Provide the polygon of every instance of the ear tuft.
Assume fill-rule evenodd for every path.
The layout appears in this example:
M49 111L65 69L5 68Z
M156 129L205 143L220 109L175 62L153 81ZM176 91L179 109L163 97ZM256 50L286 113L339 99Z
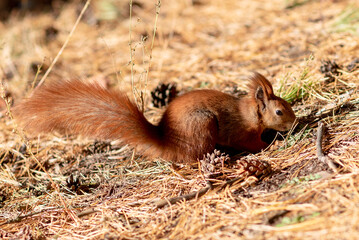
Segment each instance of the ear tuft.
M257 100L264 101L264 92L262 87L260 86L259 85L256 91L255 96L255 97Z
M256 91L255 94L255 98L260 107L262 111L265 111L266 107L266 105L267 99L262 87L263 86L258 86Z
M271 83L262 75L256 72L254 72L254 73L249 79L250 81L248 86L249 94L253 96L254 97L256 97L257 93L259 87L261 87L264 95L268 97L270 99L274 96L273 89Z

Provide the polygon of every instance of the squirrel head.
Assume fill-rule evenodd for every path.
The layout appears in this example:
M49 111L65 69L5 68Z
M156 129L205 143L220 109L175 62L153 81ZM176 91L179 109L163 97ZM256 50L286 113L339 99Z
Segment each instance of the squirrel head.
M250 96L256 101L258 108L257 110L259 119L262 123L264 128L268 128L273 129L279 131L286 131L290 129L293 125L296 120L296 117L289 103L283 99L279 97L274 95L272 85L265 77L260 74L255 72L251 78L250 76L249 92Z

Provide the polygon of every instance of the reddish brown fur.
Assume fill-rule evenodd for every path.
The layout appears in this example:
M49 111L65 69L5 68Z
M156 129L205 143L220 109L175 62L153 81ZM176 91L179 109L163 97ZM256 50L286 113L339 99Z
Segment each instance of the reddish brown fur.
M253 73L255 74L250 77L250 84L248 85L249 89L249 93L252 97L253 99L255 98L255 94L258 88L258 86L261 86L267 94L267 95L271 97L275 96L273 90L271 83L262 75L258 73Z
M122 92L111 91L103 88L97 84L88 84L78 80L49 84L39 89L28 99L14 109L16 117L23 124L25 128L37 133L54 131L68 132L100 139L119 139L135 148L144 155L152 157L160 157L178 163L188 163L193 162L208 152L212 152L217 144L241 151L258 152L269 145L261 140L261 135L264 129L269 127L278 130L288 130L294 121L295 116L289 104L282 99L274 96L271 84L261 74L255 74L251 79L250 91L248 97L240 99L215 90L199 90L190 92L177 98L170 103L157 127L149 123L133 102ZM283 111L283 116L272 116L276 109ZM264 98L259 98L257 92L263 88Z

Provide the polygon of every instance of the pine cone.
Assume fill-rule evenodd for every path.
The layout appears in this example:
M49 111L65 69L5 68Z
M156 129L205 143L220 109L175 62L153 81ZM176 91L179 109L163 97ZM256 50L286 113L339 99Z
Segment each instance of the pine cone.
M166 84L162 83L156 87L151 93L152 98L152 102L155 107L160 108L166 106L177 96L178 92L176 88L176 83L172 83Z
M238 160L237 161L237 166L245 171L247 176L251 176L260 177L269 174L272 170L270 164L265 161L256 160L252 160L240 159Z
M341 67L333 60L324 60L326 61L322 61L322 65L320 66L320 70L324 75L324 76L328 78L327 83L333 82L335 80L335 76L339 76L340 74L341 73L337 70L341 70Z
M83 150L83 154L87 155L101 153L105 153L111 151L111 143L107 141L95 141L89 145L85 148Z
M72 174L66 179L66 186L73 191L76 192L76 191L81 185L80 176Z
M202 160L200 160L201 165L201 169L205 176L208 177L212 177L216 175L222 175L224 166L226 162L230 160L229 156L224 153L221 153L221 151L215 149L213 153L206 153L208 154L204 156Z
M249 160L245 159L241 156L237 155L230 158L228 155L218 150L214 150L214 153L207 153L200 162L202 171L206 180L225 180L225 181L236 178L241 177L245 178L250 176L254 176L258 178L268 175L272 170L270 164L265 161L255 160Z
M71 174L66 180L66 184L67 188L71 190L73 192L79 195L83 195L84 193L88 193L92 191L90 189L92 186L85 184L83 184L80 176L78 175Z

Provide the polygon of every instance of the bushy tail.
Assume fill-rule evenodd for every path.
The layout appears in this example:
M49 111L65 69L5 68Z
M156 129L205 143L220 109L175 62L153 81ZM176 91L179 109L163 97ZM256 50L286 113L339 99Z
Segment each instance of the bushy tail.
M80 134L89 137L106 140L119 139L126 143L139 148L139 151L147 152L151 155L159 156L163 151L161 144L161 137L159 133L158 127L149 123L134 103L130 101L126 94L119 92L106 89L97 84L89 84L79 80L72 80L63 82L51 83L44 86L35 91L32 96L24 101L13 109L15 119L19 121L27 131L38 133L50 132L55 130L64 133Z

